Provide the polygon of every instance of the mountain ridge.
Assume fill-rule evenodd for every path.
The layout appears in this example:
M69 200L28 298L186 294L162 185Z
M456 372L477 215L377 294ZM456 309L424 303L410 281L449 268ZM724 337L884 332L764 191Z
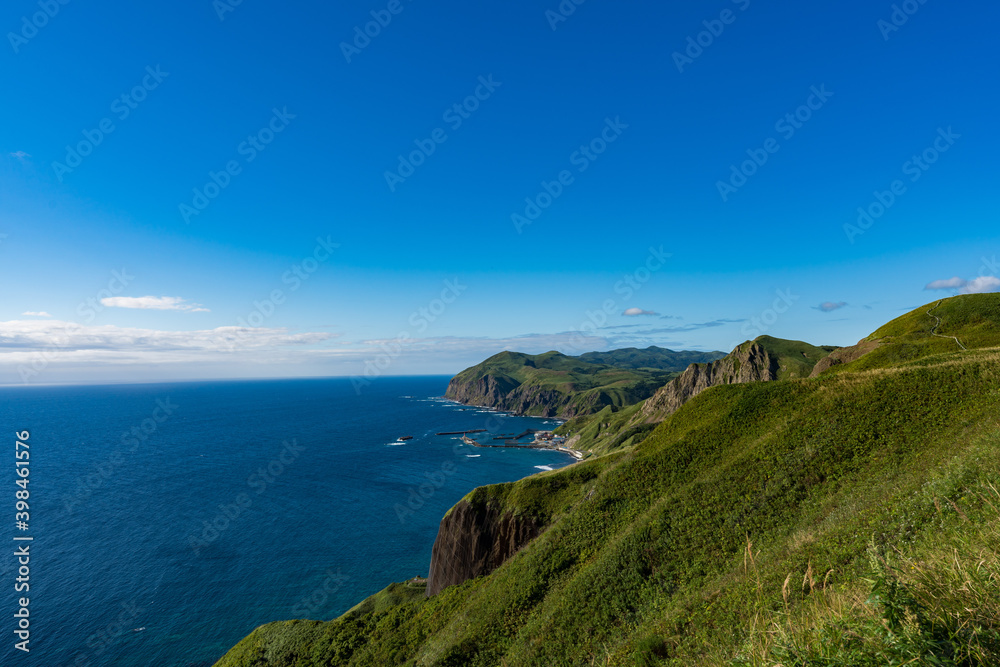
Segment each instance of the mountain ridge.
M935 311L940 323L918 309L886 324L861 342L878 344L854 350L813 376L820 359L809 369L759 362L776 380L713 384L688 399L636 443L558 470L473 490L443 519L439 538L457 558L510 551L497 568L426 597L395 584L357 611L328 622L290 621L262 625L219 661L218 667L305 667L337 665L632 665L925 664L984 667L1000 663L1000 437L995 420L1000 403L1000 294L944 299ZM505 547L499 550L496 538L464 539L493 530ZM463 528L462 513L471 513L477 529Z

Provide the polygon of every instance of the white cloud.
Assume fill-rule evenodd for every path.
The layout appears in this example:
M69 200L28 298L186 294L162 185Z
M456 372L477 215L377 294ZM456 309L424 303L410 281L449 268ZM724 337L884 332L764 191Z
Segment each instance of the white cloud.
M655 316L659 314L657 312L644 310L640 308L633 307L625 310L622 314L625 316Z
M120 327L112 325L91 326L57 320L14 320L0 323L0 361L9 361L41 351L61 354L71 354L90 360L104 359L110 356L122 361L146 361L163 360L172 355L188 359L207 352L217 355L229 352L254 351L315 344L331 339L335 335L328 333L289 333L287 329L273 328L228 326L205 330L173 331Z
M975 294L1000 291L1000 279L992 276L980 277L966 283L959 291L963 294Z
M211 312L200 304L188 303L181 297L163 296L165 297L144 296L142 297L107 297L100 300L101 304L107 307L113 307L133 309L174 310L197 312Z
M933 281L925 286L925 290L956 290L960 294L976 294L1000 291L1000 278L992 276L982 276L969 281L956 277L950 279Z
M48 313L44 311L26 311L22 315L26 316L43 317L50 318L53 316Z
M958 289L966 286L969 282L958 277L954 277L950 279L940 280L934 281L926 285L924 289L929 290Z
M822 303L815 307L817 309L827 313L832 312L847 306L849 304L845 302L832 302L828 301Z
M21 150L9 153L10 156L22 161L26 158L31 156L31 155Z

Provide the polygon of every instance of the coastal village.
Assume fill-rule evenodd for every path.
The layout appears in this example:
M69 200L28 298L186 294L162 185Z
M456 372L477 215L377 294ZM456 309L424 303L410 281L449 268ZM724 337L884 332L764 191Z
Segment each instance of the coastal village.
M579 461L584 457L584 453L566 446L566 439L562 436L557 435L552 431L528 429L518 435L501 435L493 438L494 441L502 441L502 444L484 443L469 437L469 433L481 432L485 431L467 431L461 433L461 440L468 445L483 448L520 448L543 449L558 451L569 454ZM532 440L526 441L529 436Z

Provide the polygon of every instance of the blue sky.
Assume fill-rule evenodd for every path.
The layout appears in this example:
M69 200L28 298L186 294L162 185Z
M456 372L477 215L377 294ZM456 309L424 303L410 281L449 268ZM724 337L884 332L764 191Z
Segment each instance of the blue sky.
M5 101L0 166L0 383L95 382L195 378L453 373L500 350L581 352L633 345L725 350L760 333L824 344L852 344L891 318L943 295L1000 289L997 173L995 3L844 2L823 6L738 0L686 4L530 1L484 4L412 0L321 3L209 0L158 5L15 0L0 11Z

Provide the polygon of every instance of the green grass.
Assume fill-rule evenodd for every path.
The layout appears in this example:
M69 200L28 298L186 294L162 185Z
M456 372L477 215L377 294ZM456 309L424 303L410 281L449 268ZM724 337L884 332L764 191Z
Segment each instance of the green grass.
M591 352L580 355L579 359L586 362L609 365L623 368L664 370L674 372L681 372L693 363L706 363L725 356L725 352L717 352L675 351L654 346L643 349L631 348L620 349L607 352Z
M618 449L627 448L639 443L655 429L656 424L637 423L630 424L634 421L640 421L638 417L643 405L641 402L615 411L609 406L597 413L577 417L568 421L556 429L556 433L567 437L580 436L573 443L573 448L595 454L605 454Z
M328 623L286 622L261 626L220 660L218 667L354 665L556 666L569 665L910 665L985 666L997 663L998 580L998 499L991 490L1000 486L1000 352L991 332L1000 320L1000 296L988 295L971 306L960 302L943 309L942 334L957 331L971 351L940 351L922 330L918 312L895 321L880 335L894 345L915 340L929 352L900 364L850 364L816 378L714 387L696 396L635 446L519 482L476 489L467 500L539 518L547 527L541 535L492 574L449 588L431 599L415 597L349 614Z
M958 344L952 339L931 335L936 321L927 311L931 311L943 321L937 333L943 336L954 336L970 350L1000 346L1000 301L996 294L978 294L944 299L926 304L888 323L869 336L866 340L880 342L879 347L852 363L832 368L827 373L855 372L868 369L885 368L919 360L930 356L960 352Z
M740 345L741 349L755 342L779 360L779 366L778 379L807 378L816 364L831 353L837 347L833 346L816 346L800 341L780 339L764 335Z
M525 414L549 416L563 415L568 416L595 413L607 407L617 410L636 404L651 395L692 361L714 359L719 353L676 352L660 348L649 348L645 350L630 349L572 357L556 352L534 355L512 352L502 352L458 374L449 385L447 397L458 398L458 387L476 387L485 379L492 379L504 397L477 394L468 399L470 403L517 410Z

